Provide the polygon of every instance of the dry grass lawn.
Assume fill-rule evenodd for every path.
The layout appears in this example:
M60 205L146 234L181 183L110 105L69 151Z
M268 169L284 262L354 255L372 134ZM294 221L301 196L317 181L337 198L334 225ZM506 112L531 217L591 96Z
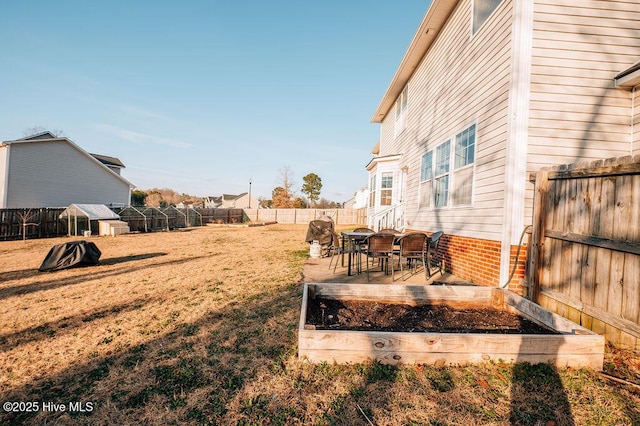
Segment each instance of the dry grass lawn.
M2 423L11 424L295 424L394 425L417 424L640 424L640 393L634 386L614 383L589 370L555 370L545 365L423 366L392 367L376 364L339 366L328 364L313 365L297 360L296 351L303 265L307 257L306 226L275 225L255 228L206 227L180 231L91 238L102 252L101 265L42 274L36 271L51 246L70 240L65 238L0 243L0 400L3 404ZM639 377L638 357L618 352L607 355L609 370L623 370L629 378ZM39 403L12 406L18 412L7 412L5 402ZM69 403L83 403L84 412Z

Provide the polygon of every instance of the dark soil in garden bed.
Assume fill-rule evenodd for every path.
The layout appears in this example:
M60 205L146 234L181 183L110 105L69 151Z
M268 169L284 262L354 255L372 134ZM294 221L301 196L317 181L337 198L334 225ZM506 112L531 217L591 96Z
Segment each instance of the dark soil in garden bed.
M307 324L314 325L316 329L374 331L413 332L466 333L523 334L558 334L554 330L548 329L515 314L487 307L458 309L445 305L434 304L414 306L405 304L391 304L367 301L347 300L338 300L317 298L309 301L307 312Z

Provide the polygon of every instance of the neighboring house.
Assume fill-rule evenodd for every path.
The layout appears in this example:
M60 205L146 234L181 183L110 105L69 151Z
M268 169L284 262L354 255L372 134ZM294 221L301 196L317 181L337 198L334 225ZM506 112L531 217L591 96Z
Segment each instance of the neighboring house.
M203 202L204 208L220 208L222 205L222 197L218 196L219 197L212 196L208 196L203 198Z
M223 194L222 199L222 208L259 208L259 200L245 192L241 194L237 195Z
M125 168L124 164L117 158L98 154L91 153L89 154L106 166L115 173L121 176L121 169Z
M16 140L0 142L0 208L64 207L74 204L130 205L132 184L102 162L65 137L56 137L47 131L36 135ZM111 157L102 157L114 160L114 167L119 168L125 167L120 161Z
M210 197L205 197L204 202L205 208L259 208L260 201L246 192L238 195L224 194L218 197L208 196Z
M344 203L343 208L348 209L359 209L366 208L368 205L369 191L369 187L363 187L355 193L353 198L349 200Z
M393 226L408 230L444 231L443 247L448 269L457 275L484 285L501 285L507 282L522 233L532 221L533 186L529 176L543 166L606 158L640 154L640 97L637 90L640 79L640 9L636 2L593 0L433 0L371 121L380 124L380 139L373 151L374 157L367 166L370 186L369 224L375 228ZM524 274L520 267L511 283L518 285Z

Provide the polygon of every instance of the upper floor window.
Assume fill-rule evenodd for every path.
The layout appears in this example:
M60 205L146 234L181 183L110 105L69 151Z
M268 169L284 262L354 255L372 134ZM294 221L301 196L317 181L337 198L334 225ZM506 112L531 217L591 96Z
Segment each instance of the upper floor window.
M493 12L495 11L502 1L503 0L473 0L473 34L476 34L477 32Z
M393 172L383 172L381 175L381 186L380 201L380 205L385 206L390 206L392 203L393 179Z
M406 127L406 113L408 102L408 88L406 85L403 90L396 100L395 105L395 117L394 136L398 136Z

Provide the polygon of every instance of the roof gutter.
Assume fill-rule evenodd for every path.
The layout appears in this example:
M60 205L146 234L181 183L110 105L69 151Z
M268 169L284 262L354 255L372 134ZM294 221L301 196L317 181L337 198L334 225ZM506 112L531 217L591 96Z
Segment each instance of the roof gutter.
M458 2L458 0L433 0L426 13L395 74L371 120L374 123L381 123L389 111L398 96L403 89L423 58L430 48Z

